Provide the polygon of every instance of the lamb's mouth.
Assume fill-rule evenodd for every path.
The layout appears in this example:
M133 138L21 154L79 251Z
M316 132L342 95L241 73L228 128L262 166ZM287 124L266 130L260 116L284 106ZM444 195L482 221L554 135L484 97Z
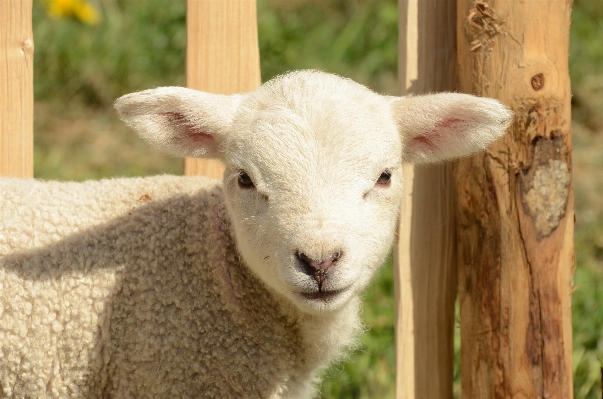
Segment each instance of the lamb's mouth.
M336 290L326 291L322 290L314 292L300 292L299 294L305 298L309 300L326 302L334 298L346 290L341 288L340 290Z

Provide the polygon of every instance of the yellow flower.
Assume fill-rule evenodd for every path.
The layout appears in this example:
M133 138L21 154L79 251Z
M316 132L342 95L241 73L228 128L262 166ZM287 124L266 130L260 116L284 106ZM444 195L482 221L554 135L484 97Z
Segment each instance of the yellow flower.
M45 0L47 13L51 18L75 18L84 23L89 24L96 24L99 20L99 15L96 9L84 0Z
M81 21L88 24L96 24L99 20L99 15L95 8L90 5L84 1L80 1L75 11L75 16Z

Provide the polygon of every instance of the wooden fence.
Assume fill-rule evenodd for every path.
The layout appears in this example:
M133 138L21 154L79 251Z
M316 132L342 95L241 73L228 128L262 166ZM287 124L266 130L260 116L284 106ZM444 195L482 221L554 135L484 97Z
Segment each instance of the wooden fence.
M462 398L572 398L571 292L574 266L573 247L573 196L571 173L570 91L568 69L569 28L571 2L558 0L535 2L504 0L399 0L399 82L401 94L416 94L446 90L472 93L497 98L515 110L515 121L506 137L481 154L454 164L406 169L408 193L401 219L396 256L397 398L452 398L454 304L457 292L460 306ZM255 0L188 0L186 82L189 87L212 92L229 93L248 91L260 85L260 75ZM0 176L33 177L33 44L31 14L32 0L1 0L0 5ZM187 159L184 173L220 177L222 168L219 164Z

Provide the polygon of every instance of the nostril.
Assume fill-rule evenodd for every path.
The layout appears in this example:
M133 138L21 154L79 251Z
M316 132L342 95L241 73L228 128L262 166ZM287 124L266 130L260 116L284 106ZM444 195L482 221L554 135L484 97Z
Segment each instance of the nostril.
M296 252L296 256L300 261L301 259L302 263L307 264L309 267L312 262L313 262L311 258L304 254L299 252Z
M339 259L341 255L341 251L338 251L333 253L328 257L319 262L318 266L320 270L324 270L328 269L332 267L334 262L335 262Z
M317 269L313 266L313 262L311 258L304 254L297 251L296 256L300 262L300 264L302 267L302 271L307 275L312 276L316 273Z

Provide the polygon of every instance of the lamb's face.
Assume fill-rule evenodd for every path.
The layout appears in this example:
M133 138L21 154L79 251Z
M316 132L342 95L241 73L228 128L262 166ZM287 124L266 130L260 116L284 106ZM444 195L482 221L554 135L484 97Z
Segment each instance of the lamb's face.
M304 311L314 313L331 311L339 308L366 286L389 252L394 236L403 193L402 166L403 162L433 162L467 155L486 146L504 133L513 115L496 101L467 95L450 93L411 98L381 96L354 82L321 72L307 71L289 74L269 82L253 92L243 95L223 96L179 88L160 88L127 95L115 102L120 116L146 139L165 151L186 156L221 158L227 164L224 180L227 206L234 229L238 248L247 266L268 286L288 299Z
M339 83L340 92L324 91L322 87L303 87L304 93L282 93L283 98L274 103L275 90L267 89L243 100L233 124L235 134L226 139L224 144L226 167L225 179L226 201L241 255L251 269L268 285L306 311L324 311L337 308L364 288L388 254L392 244L402 196L402 144L386 99L352 82Z

